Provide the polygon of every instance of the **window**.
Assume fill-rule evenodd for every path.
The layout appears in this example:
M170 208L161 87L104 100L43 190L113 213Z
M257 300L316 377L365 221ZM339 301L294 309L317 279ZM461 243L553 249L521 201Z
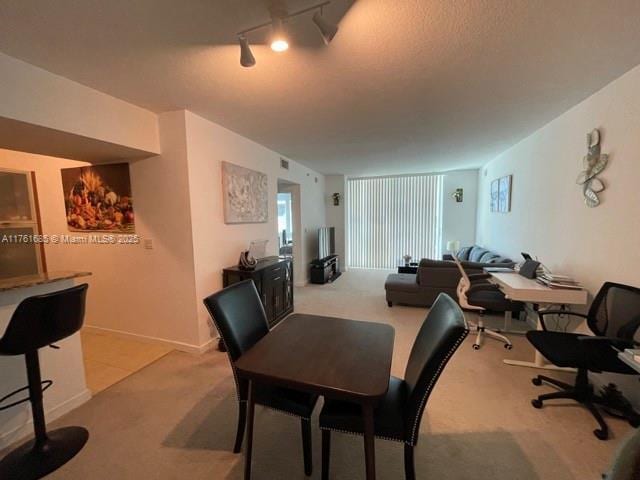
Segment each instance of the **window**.
M417 260L424 258L437 258L441 255L442 233L442 209L443 175L413 175L403 176L348 179L347 185L347 234L348 266L352 268L395 268L406 253Z
M42 270L41 245L30 240L32 235L39 233L34 204L31 173L5 170L0 170L0 278L37 274Z
M279 192L277 195L278 219L278 228L280 240L280 247L288 245L292 242L293 237L292 220L292 196L290 192L283 193Z

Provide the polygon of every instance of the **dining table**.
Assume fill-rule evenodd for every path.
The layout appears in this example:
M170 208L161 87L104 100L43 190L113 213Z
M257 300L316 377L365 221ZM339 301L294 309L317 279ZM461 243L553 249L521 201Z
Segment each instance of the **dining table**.
M327 398L352 402L362 406L366 480L375 480L375 446L374 409L386 394L389 386L395 331L390 325L367 321L360 321L306 314L292 314L256 343L235 362L237 373L249 382L245 452L245 480L251 479L251 465L255 400L254 395L254 383L277 386L317 394Z

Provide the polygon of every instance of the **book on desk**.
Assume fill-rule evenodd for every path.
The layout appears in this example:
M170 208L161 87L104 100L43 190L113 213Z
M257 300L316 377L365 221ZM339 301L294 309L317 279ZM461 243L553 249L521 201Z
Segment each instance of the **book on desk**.
M565 275L555 274L546 272L542 274L537 276L536 281L550 288L557 288L570 289L581 290L584 288L576 280L571 277Z

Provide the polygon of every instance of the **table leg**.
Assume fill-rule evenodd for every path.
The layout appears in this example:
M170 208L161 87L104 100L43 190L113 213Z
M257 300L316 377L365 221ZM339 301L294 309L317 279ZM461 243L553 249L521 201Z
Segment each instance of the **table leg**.
M539 351L535 350L534 361L524 361L505 359L502 361L507 365L551 370L572 372L576 372L576 369L562 367L558 367L548 362L544 356ZM538 317L536 320L536 330L542 330L542 326ZM534 303L534 311L538 313L538 305Z
M373 406L369 404L365 404L362 408L363 412L364 430L365 464L366 462L366 480L375 480L376 476L375 471L375 444L374 421L374 411Z
M245 451L245 465L244 480L250 480L251 476L252 445L253 435L254 416L255 402L253 381L248 381L248 403L246 416L247 416Z

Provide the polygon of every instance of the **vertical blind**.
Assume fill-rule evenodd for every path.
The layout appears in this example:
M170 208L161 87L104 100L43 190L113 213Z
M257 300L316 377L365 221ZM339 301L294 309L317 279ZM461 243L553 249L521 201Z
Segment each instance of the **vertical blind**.
M442 209L443 175L413 175L403 176L348 179L347 185L347 256L348 266L352 268L395 268L406 253L415 259L428 258L438 258L441 252L442 236Z

